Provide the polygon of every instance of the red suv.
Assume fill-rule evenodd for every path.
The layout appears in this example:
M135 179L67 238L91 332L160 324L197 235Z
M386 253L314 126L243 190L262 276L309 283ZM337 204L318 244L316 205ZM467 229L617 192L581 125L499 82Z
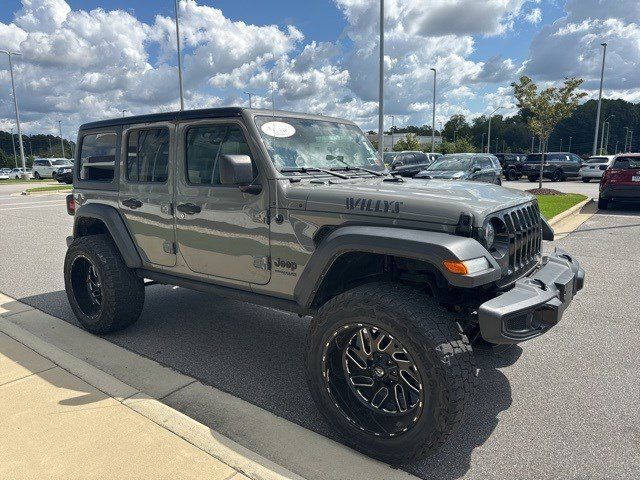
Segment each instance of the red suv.
M603 176L600 183L600 190L598 204L599 209L606 209L611 201L636 202L640 203L640 154L620 154L614 158L612 165L608 167Z

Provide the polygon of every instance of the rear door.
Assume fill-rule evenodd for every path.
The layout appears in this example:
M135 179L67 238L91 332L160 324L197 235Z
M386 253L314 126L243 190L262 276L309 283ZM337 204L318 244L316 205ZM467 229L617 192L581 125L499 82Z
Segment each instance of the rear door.
M176 263L176 252L173 207L173 172L171 159L175 156L175 125L168 122L129 126L123 132L122 149L121 158L125 159L123 163L119 193L119 204L120 210L139 250L148 263L172 268Z

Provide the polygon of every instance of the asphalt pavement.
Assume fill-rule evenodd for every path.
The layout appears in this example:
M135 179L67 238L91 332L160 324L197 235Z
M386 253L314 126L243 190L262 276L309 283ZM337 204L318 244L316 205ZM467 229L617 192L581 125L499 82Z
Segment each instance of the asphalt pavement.
M561 246L581 261L587 273L586 287L576 298L561 323L546 335L500 354L478 353L480 368L477 396L464 425L433 458L403 468L425 479L492 478L636 478L640 467L640 374L637 367L640 362L640 296L638 292L637 269L640 264L640 210L617 208L597 213L573 233L545 247ZM126 331L106 337L111 341L239 397L291 421L325 435L334 437L315 407L308 392L303 371L304 339L309 319L173 287L156 285L148 288L144 311L140 321ZM65 237L71 233L72 218L65 213L64 196L13 197L0 185L0 291L76 325L64 292L62 269L66 248ZM589 188L597 185L563 181L552 188ZM507 185L525 190L534 186L525 180Z

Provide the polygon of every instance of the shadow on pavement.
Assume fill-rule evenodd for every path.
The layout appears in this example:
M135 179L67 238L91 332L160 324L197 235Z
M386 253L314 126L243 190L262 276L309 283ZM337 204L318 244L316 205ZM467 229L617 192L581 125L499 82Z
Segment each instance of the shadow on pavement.
M110 341L242 399L295 423L338 441L338 437L329 428L316 408L309 393L304 375L305 336L310 319L183 289L157 285L147 288L144 312L139 321L125 331L104 336ZM511 406L511 389L508 379L499 369L514 364L523 352L518 345L499 354L482 351L477 352L479 371L477 394L464 423L444 447L431 458L408 466L402 468L422 478L457 479L469 470L473 450L488 439L498 423L498 414ZM68 305L64 290L19 299L25 303L77 325Z

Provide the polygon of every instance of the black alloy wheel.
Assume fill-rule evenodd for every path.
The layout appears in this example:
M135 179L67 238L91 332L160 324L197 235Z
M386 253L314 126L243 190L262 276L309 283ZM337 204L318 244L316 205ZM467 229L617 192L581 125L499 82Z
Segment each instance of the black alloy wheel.
M76 258L71 267L71 287L77 303L79 307L86 316L91 317L98 315L102 307L102 301L103 297L100 278L94 266L87 257L80 256Z
M406 432L415 425L419 418L424 404L424 388L416 365L411 356L400 342L387 332L375 326L363 324L355 324L340 328L335 332L332 339L325 347L324 355L324 376L327 388L337 407L359 429L375 436L390 437Z

